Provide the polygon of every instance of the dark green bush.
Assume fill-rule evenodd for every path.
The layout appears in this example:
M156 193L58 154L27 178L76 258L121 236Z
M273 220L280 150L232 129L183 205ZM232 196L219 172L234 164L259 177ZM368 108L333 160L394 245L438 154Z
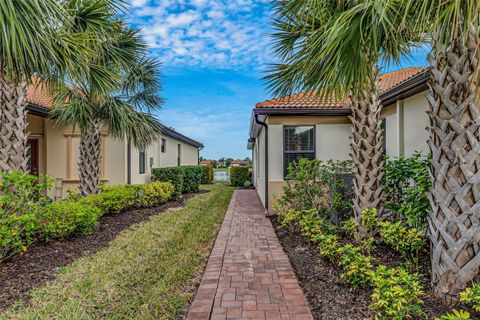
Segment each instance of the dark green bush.
M183 193L194 193L199 191L200 186L202 182L202 176L203 170L202 166L182 166L181 169L184 173L183 189Z
M115 187L107 187L106 190L99 194L91 195L87 197L80 200L79 202L83 204L90 205L100 209L103 215L108 214L117 214L129 208L133 207L138 196L137 188L130 186L117 186Z
M202 184L210 184L213 182L214 176L214 171L212 166L210 165L206 166L201 166L202 170Z
M427 215L431 208L428 196L432 183L429 173L430 158L422 155L416 152L412 157L408 158L387 159L385 166L383 179L384 193L386 196L385 207L400 214L402 219L406 220L408 224L416 227L420 229L426 228L427 222Z
M175 188L175 195L176 197L184 193L191 193L198 192L199 188L202 183L202 179L204 172L204 167L200 166L179 166L181 167L158 168L152 170L152 180L155 181L165 182L169 182L173 184Z
M238 167L231 167L230 172L230 180L232 184L233 185L237 187L243 187L247 181L251 181L252 178L251 173L250 167L240 166L236 166Z
M170 182L174 187L175 191L174 192L174 197L177 197L183 193L184 187L183 188L184 180L184 171L179 168L181 167L171 167L167 168L154 168L152 171L152 181L166 182Z
M76 201L63 201L61 202L53 203L45 207L41 215L41 228L42 235L45 239L64 237L74 233L87 234L91 233L98 224L98 220L102 213L99 208Z

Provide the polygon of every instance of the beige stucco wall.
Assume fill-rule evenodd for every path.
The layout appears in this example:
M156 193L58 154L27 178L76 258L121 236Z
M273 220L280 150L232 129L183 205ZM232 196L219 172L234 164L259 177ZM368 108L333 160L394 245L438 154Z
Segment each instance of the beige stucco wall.
M428 133L426 129L429 125L429 118L426 112L429 108L428 102L426 98L427 93L426 91L404 100L404 150L405 156L410 156L417 151L425 153L429 153L429 149L427 143L428 137Z
M79 178L78 171L79 149L80 138L79 129L72 126L56 126L51 119L45 119L46 153L46 173L51 176L63 179L64 191L78 186ZM104 134L102 139L101 164L101 175L102 181L108 184L119 184L126 183L126 163L125 142L108 136L103 129Z
M349 153L350 149L351 124L340 124L320 124L316 125L316 158L323 161L334 160L341 160L341 161L350 159Z
M265 130L266 129L262 128L256 140L254 149L254 153L255 159L254 158L255 167L254 172L255 170L255 185L260 198L263 204L265 205L265 167L266 169L265 162Z
M429 125L429 119L426 113L429 107L426 97L427 92L423 92L416 95L386 107L382 113L382 117L386 120L385 126L386 144L386 154L392 157L404 156L409 157L417 151L425 153L430 153L427 145L428 133L426 129Z

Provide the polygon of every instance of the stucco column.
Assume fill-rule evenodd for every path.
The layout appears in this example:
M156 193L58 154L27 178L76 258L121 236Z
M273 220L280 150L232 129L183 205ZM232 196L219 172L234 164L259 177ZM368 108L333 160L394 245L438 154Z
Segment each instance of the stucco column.
M397 152L398 156L404 156L405 153L404 148L404 100L398 100L396 104L396 110L397 118L396 116L397 123L396 128L397 126L397 131L398 143L397 148L398 148Z

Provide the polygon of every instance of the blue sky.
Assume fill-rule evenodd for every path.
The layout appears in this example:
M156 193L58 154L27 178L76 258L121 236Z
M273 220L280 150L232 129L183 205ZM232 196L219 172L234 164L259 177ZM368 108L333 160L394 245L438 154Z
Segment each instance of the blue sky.
M163 79L165 104L158 117L163 123L205 144L202 156L206 158L218 158L222 157L243 158L251 155L246 146L251 111L255 103L271 98L261 79L268 64L274 61L271 51L270 9L265 0L129 0L131 4L126 15L130 23L141 28L142 36L151 48L151 53L159 58L163 63ZM389 65L388 71L411 65L425 65L425 50L417 50L411 59L402 61L401 66Z

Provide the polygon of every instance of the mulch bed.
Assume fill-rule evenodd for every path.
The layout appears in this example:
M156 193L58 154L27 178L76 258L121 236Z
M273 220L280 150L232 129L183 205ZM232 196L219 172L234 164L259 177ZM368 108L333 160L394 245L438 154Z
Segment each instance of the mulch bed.
M85 236L74 236L50 242L40 242L33 244L25 254L15 256L11 259L0 264L0 310L6 309L18 300L27 301L31 290L43 285L57 277L59 269L82 257L87 256L106 246L112 240L123 230L133 225L147 220L152 216L157 215L171 208L181 207L186 199L193 197L195 195L187 195L181 197L177 200L158 207L126 211L120 214L102 217L100 224L93 234Z
M317 248L306 241L301 234L289 232L280 228L276 218L272 217L271 219L279 239L290 260L299 281L309 302L313 317L317 319L328 320L349 319L371 319L372 315L369 310L371 289L354 289L349 285L343 282L340 277L342 270L334 263L330 262L320 255ZM452 310L431 294L427 294L421 298L424 302L422 308L429 319L434 319ZM398 262L402 259L397 253L385 246L379 245L372 254L376 265L383 264L392 267L398 266ZM422 282L425 288L430 289L430 261L427 249L421 253L419 269L419 273L423 275ZM479 315L468 309L475 320ZM347 239L340 239L343 244L354 241Z

